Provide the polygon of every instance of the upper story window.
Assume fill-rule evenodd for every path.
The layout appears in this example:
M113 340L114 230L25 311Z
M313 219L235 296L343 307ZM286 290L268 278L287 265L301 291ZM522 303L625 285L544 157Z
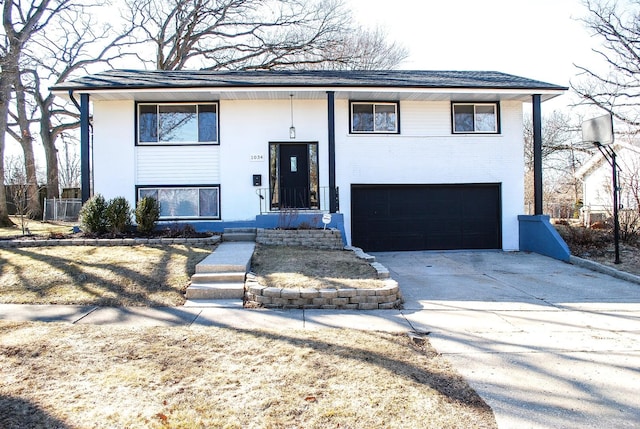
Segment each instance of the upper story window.
M218 144L218 103L196 104L155 104L139 103L138 108L138 144L169 144Z
M399 124L398 117L399 103L395 102L384 102L380 103L366 102L351 102L351 122L350 133L399 133Z
M452 103L453 133L499 133L499 114L498 103Z

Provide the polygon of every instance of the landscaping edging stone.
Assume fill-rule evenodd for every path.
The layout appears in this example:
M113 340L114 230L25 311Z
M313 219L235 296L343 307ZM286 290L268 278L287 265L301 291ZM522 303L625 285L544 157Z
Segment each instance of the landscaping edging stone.
M28 239L6 240L0 240L0 248L38 247L55 246L124 246L147 245L189 244L217 244L220 240L220 236L214 236L210 237L190 238L130 238L108 239L77 238L69 239Z
M376 270L378 279L383 279L384 286L380 288L364 289L345 288L341 289L287 288L268 287L259 283L255 273L247 273L245 281L245 293L244 300L246 305L269 308L310 309L335 309L368 310L389 309L400 308L403 302L401 292L397 282L389 278L389 270L381 264L375 261L375 257L365 254L360 248L348 247L343 249L353 251L359 258L367 261Z
M398 285L394 280L388 279L384 281L385 285L381 288L371 289L354 289L350 288L340 289L285 288L268 287L260 284L252 273L248 273L245 283L245 301L258 306L268 308L323 309L340 309L367 310L390 309L399 308L402 303L402 299Z
M341 234L339 230L335 229L274 229L258 228L256 232L256 240L257 244L272 245L299 246L330 250L339 250L343 249L343 243Z

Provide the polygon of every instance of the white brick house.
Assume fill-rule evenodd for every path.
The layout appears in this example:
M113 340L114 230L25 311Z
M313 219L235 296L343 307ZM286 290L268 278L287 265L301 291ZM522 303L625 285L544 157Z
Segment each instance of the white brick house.
M114 70L73 80L51 88L57 94L79 100L88 125L89 104L92 108L93 153L88 155L89 127L85 126L84 196L88 196L89 178L93 176L93 191L106 197L125 196L133 205L143 196L153 196L161 200L163 220L189 222L199 229L220 230L226 226L277 225L294 216L300 221L318 224L321 213L334 213L332 225L344 230L346 242L370 250L450 249L485 248L519 250L518 215L523 213L523 108L534 99L544 101L564 93L564 87L496 72L428 71L262 71L258 72L150 71ZM89 172L89 156L94 162Z

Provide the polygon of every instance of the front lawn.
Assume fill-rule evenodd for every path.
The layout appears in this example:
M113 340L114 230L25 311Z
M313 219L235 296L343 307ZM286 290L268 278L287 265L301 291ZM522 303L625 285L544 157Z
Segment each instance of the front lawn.
M67 234L72 231L73 225L77 225L77 223L53 222L44 222L36 220L32 220L25 217L24 220L26 229L25 234L35 236L44 236L46 237L52 234ZM0 239L19 238L23 238L22 229L22 223L19 216L9 216L15 225L11 227L0 227Z
M195 265L211 253L215 245L175 245L160 246L69 246L35 247L0 249L0 303L51 304L80 304L110 306L172 306L181 305L186 301L183 294L189 284L191 275L195 272Z
M295 331L240 330L206 327L146 328L119 328L86 325L0 322L0 373L4 374L0 388L0 427L7 428L407 428L497 428L492 411L451 367L428 343L416 345L406 335L342 330Z
M353 251L335 250L322 250L303 247L258 245L252 259L251 270L256 274L260 284L271 287L286 288L309 288L322 289L329 288L333 289L350 288L382 288L385 283L377 278L376 270L367 262L356 257Z

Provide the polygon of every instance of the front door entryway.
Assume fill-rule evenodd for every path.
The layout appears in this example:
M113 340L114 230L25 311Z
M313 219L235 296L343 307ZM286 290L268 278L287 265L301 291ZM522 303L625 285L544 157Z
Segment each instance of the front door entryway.
M270 175L271 209L319 209L318 194L318 143L270 143Z
M308 156L308 148L306 144L283 144L280 148L280 177L279 184L282 208L309 208L309 179Z

